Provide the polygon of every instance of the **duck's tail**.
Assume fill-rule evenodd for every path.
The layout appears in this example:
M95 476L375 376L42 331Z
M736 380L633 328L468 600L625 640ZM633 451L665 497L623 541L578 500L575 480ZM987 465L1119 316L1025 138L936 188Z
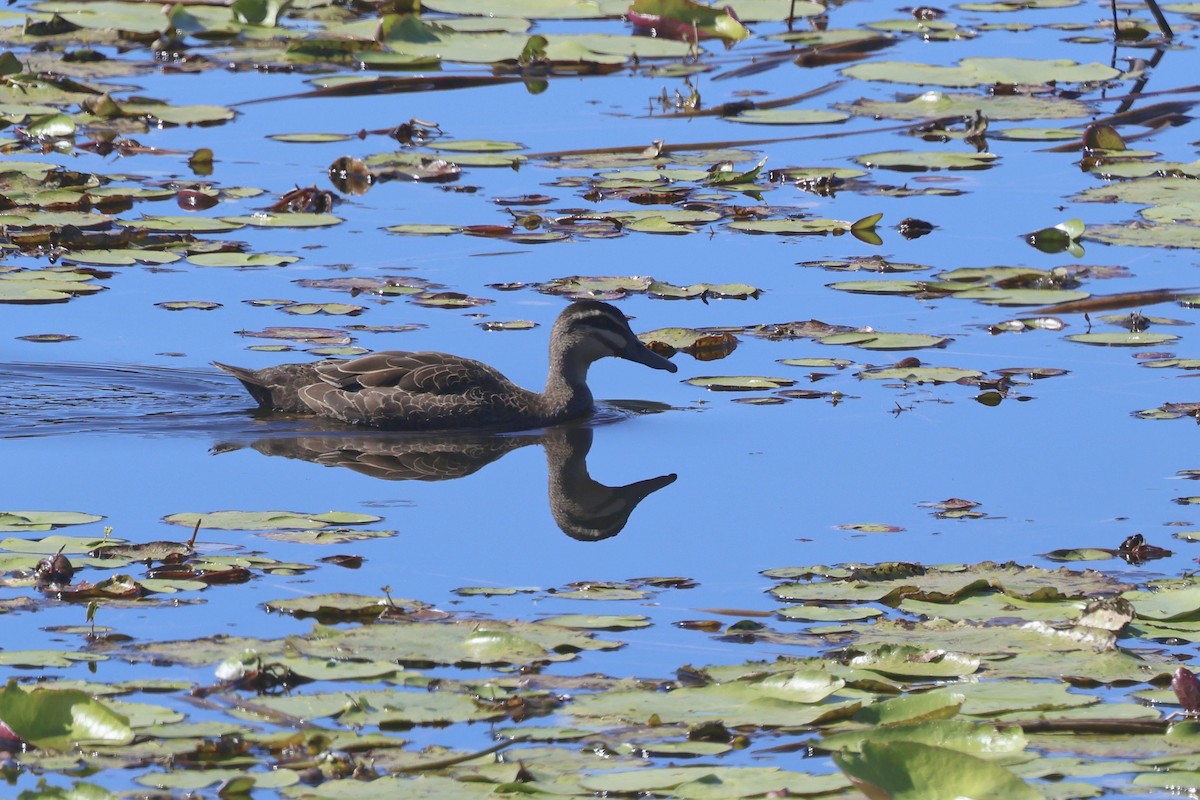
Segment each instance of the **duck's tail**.
M267 408L275 407L276 403L270 386L266 385L261 377L253 370L225 364L220 362L212 361L212 365L236 377L260 406Z

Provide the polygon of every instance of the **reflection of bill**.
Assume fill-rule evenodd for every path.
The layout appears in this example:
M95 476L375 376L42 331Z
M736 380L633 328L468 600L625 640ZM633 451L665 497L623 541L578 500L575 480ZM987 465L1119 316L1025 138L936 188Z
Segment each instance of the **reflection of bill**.
M299 436L268 437L255 440L251 446L265 455L300 459L328 466L343 467L378 479L437 481L465 477L518 448L537 443L544 447L548 466L548 501L557 526L570 537L583 541L596 541L614 536L624 528L631 513L644 498L677 480L673 473L618 487L609 487L590 478L586 462L593 438L593 428L586 425L555 426L537 433L513 435L449 434L421 435L367 431L348 433L340 431ZM217 451L232 449L227 445L218 445Z

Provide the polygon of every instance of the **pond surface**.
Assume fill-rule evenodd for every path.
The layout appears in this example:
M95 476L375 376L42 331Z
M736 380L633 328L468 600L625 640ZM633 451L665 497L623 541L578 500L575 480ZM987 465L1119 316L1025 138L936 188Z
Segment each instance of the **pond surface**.
M313 0L275 13L189 5L164 22L133 3L20 2L5 11L7 47L27 66L5 85L5 258L0 263L0 448L4 455L5 646L0 669L26 686L80 687L128 717L136 738L80 752L20 754L6 775L21 797L58 797L81 781L119 792L147 786L208 796L239 770L257 777L255 796L485 796L524 781L530 793L744 797L775 791L857 797L827 750L921 775L917 756L862 747L862 731L929 720L1005 729L1006 747L968 747L964 772L1003 798L1018 774L1038 796L1081 797L1197 785L1190 730L1080 734L1071 719L1157 721L1178 705L1165 683L1193 654L1200 593L1193 585L1195 429L1195 390L1195 158L1193 18L1168 6L1176 38L1167 45L1141 5L1120 9L1123 30L1140 22L1149 38L1115 45L1108 6L1059 3L951 6L934 22L880 4L801 5L789 29L786 2L733 2L748 38L691 45L634 31L620 5L516 4L492 20L465 2L426 3L423 21L390 15L376 36L376 11ZM668 341L668 327L736 336L736 346L673 354L677 376L610 359L591 369L597 414L562 428L499 435L419 436L363 430L262 412L212 360L257 368L362 349L444 350L488 362L525 387L544 383L548 332L567 295L611 299L646 341ZM98 598L91 630L87 594L36 589L29 571L59 547L81 568L73 585L129 574L141 598ZM285 736L313 737L312 724L383 777L364 783L284 753ZM199 517L191 574L151 575L158 556L87 557L99 540L186 543ZM210 696L220 661L281 664L315 681L285 693L222 685ZM336 638L374 630L358 611L293 609L287 603L335 594L395 600L377 649ZM1150 106L1144 117L1108 119L1130 148L1081 165L1080 135L1091 121ZM1080 636L1079 609L1125 594L1137 612L1103 636ZM283 194L304 186L332 193L333 208L264 214ZM1025 236L1076 218L1086 231L1055 253L1031 248ZM330 165L361 158L375 182L357 195L330 184ZM705 376L781 378L753 391L713 391L687 381ZM720 105L798 97L778 110L815 115L704 113ZM1123 540L1136 533L1172 554L1153 560L1114 557ZM40 528L22 512L81 511L95 520ZM861 737L805 757L793 745L848 731ZM122 114L83 113L79 97L108 91ZM87 150L117 134L166 152ZM274 523L218 522L221 511L280 512ZM256 336L271 326L323 327L302 339ZM516 64L531 34L547 37L546 58ZM72 127L54 138L34 135L56 109ZM464 87L398 85L422 77L478 79ZM446 766L442 762L517 737L507 750ZM71 27L52 33L22 27L57 14ZM423 652L386 639L401 628L429 644ZM1071 309L1054 303L1167 291ZM156 55L151 42L172 24L179 42ZM901 220L930 222L932 233L906 239ZM1066 337L1125 332L1113 347ZM486 331L480 323L536 323L536 328ZM163 101L157 112L134 111L135 96ZM1030 722L1067 719L1057 738ZM189 212L190 190L220 202ZM299 134L345 134L333 141L289 142ZM91 90L56 82L43 73L68 73ZM731 742L697 728L720 719ZM833 567L897 563L876 574ZM62 60L87 48L106 61ZM976 107L989 125L967 136ZM192 154L211 147L211 173ZM425 709L426 697L466 704ZM1057 635L1020 627L1057 622Z

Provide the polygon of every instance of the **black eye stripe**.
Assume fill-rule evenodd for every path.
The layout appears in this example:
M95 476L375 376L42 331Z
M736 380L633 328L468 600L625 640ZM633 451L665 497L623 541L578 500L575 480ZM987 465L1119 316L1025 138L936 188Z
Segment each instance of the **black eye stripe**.
M623 338L627 336L627 324L622 321L618 322L610 314L597 314L593 313L576 319L574 325L586 325L594 329L599 329L611 332Z

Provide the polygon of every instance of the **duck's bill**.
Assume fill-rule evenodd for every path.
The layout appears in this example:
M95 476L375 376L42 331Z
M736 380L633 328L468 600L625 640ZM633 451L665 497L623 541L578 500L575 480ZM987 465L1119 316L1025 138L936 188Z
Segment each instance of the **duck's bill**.
M620 353L621 357L626 359L652 368L664 370L674 373L678 371L678 366L668 359L649 349L639 341L635 340Z

